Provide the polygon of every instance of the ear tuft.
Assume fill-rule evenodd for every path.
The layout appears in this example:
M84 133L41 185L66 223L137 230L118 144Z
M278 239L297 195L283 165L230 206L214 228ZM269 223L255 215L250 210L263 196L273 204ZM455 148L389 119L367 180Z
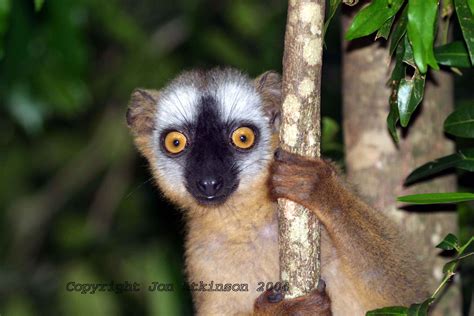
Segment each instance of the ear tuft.
M275 132L279 129L280 118L281 104L281 76L277 72L271 71L267 71L256 78L254 82L257 90L261 96L263 101L264 110Z
M126 115L127 124L135 135L140 136L150 135L154 128L154 118L159 92L155 90L135 89L132 93L128 109Z

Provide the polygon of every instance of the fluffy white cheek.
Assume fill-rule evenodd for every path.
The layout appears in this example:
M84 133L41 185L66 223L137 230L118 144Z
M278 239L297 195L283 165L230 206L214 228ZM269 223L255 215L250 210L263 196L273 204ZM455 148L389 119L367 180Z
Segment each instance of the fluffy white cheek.
M266 148L261 148L245 158L241 163L241 170L239 174L240 179L240 183L239 188L246 187L254 182L257 177L261 176L262 172L268 168L270 164L273 157L270 151L270 149L265 147Z
M167 157L160 157L160 155L157 159L157 166L158 180L162 179L165 181L157 181L162 190L166 194L171 194L174 196L168 196L168 198L174 199L188 196L189 194L184 185L185 181L182 169L177 162L174 161Z

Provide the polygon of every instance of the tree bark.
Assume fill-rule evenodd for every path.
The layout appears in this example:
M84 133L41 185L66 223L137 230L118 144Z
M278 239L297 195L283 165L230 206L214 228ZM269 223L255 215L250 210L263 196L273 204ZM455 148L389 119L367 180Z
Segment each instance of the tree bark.
M401 195L432 192L451 192L456 190L456 179L452 174L407 187L403 186L404 179L413 170L424 163L439 157L453 153L455 145L443 135L443 121L453 109L453 81L451 75L443 71L433 72L431 78L427 79L424 99L418 110L413 116L409 127L403 134L398 149L392 140L387 129L386 119L389 111L388 99L390 91L386 84L389 76L389 67L390 59L387 48L379 42L373 43L370 38L370 44L357 48L343 40L343 124L346 153L347 173L350 181L354 183L369 203L376 208L387 213L405 228L418 252L421 259L428 266L430 287L433 291L440 282L442 275L442 266L447 260L438 256L439 252L435 247L446 234L457 232L457 214L445 207L427 206L416 210L408 208L401 209L401 205L396 203L396 197ZM433 310L433 315L460 315L460 293L458 284L452 285ZM343 18L343 30L346 31L352 19L347 13Z
M280 137L281 145L283 149L309 157L320 157L320 91L323 41L322 34L324 20L325 0L289 0L283 63L282 103L282 109ZM287 298L294 298L308 293L317 286L320 275L320 226L315 215L299 205L287 200L279 199L279 228L281 280L289 283L289 290L286 295Z

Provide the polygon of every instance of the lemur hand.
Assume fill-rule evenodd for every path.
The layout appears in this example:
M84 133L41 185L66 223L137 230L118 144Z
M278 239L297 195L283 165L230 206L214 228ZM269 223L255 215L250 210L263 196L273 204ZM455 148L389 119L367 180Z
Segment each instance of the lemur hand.
M321 159L316 159L308 158L279 149L275 152L275 159L272 165L270 180L270 184L271 193L273 198L286 198L304 206L310 209L314 206L315 201L321 199L321 193L332 187L337 174L336 168L329 163Z
M330 300L325 291L325 282L320 280L317 289L313 290L310 294L300 297L292 299L284 299L284 295L282 292L278 292L274 290L269 290L260 295L255 302L254 309L254 316L276 315L279 316L291 315L306 316L331 316L331 309Z

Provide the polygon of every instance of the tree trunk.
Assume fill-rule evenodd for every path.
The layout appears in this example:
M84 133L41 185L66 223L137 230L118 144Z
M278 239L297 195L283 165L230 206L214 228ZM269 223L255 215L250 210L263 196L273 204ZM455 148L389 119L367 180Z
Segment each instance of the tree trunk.
M400 209L401 205L396 203L396 197L400 195L433 192L451 192L456 190L456 180L454 175L444 176L408 187L403 187L403 181L412 170L424 163L439 157L453 153L455 145L443 135L443 121L453 109L453 81L451 75L443 71L433 72L431 78L427 79L424 99L418 110L413 116L409 127L401 138L398 149L393 142L387 129L386 119L389 111L388 101L390 90L386 85L389 75L388 67L390 60L387 48L379 42L373 43L371 38L365 47L362 38L362 47L355 47L343 40L343 124L346 153L347 173L350 181L354 183L362 194L372 206L386 213L406 228L415 247L420 250L419 255L429 269L428 279L432 290L436 288L442 276L442 267L446 260L437 255L441 252L435 247L446 234L457 232L457 215L451 208L432 206L417 208L417 212L410 208ZM458 284L452 285L434 309L432 315L460 315L460 293ZM343 18L343 31L347 30L352 18L346 14Z
M320 91L323 41L322 34L324 20L325 0L289 0L283 64L282 101L282 109L280 139L282 148L292 152L311 157L320 157ZM285 297L292 298L306 294L316 287L320 276L320 227L315 215L299 205L287 200L279 199L279 229L281 280L289 283L289 290Z

